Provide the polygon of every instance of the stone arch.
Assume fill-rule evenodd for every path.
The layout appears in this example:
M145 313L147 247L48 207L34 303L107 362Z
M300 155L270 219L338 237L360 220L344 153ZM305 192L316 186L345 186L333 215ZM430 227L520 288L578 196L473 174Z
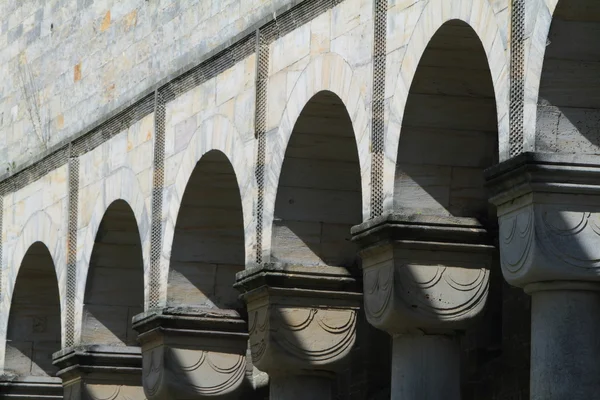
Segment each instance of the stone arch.
M223 154L231 166L235 175L241 201L244 236L244 262L246 263L254 258L254 236L255 228L252 224L254 187L255 189L253 162L249 156L254 150L253 140L244 141L233 124L227 117L217 114L204 121L193 135L183 155L176 175L174 184L168 189L167 200L168 207L166 211L165 232L163 236L161 263L161 282L166 283L168 279L172 248L177 220L187 185L199 161L208 153L212 151L217 151ZM164 300L167 296L167 285L163 285L161 291Z
M293 132L285 150L284 158L278 181L272 184L277 186L277 195L275 200L270 257L271 261L303 265L325 265L342 266L353 270L358 266L357 249L350 239L350 228L362 221L361 208L361 179L359 158L351 119L343 102L334 92L320 91L307 102L294 124Z
M66 260L64 243L60 240L63 236L58 226L53 222L51 217L44 211L38 211L31 215L23 227L13 247L11 252L5 250L6 256L2 276L2 293L0 319L0 339L6 339L10 307L17 277L23 260L30 247L37 242L43 243L50 253L57 277L61 311L65 309L66 299L65 291L66 275ZM61 346L64 346L65 335L64 326L65 320L63 311L61 314ZM5 348L0 345L0 365L4 365Z
M402 62L394 90L388 125L386 129L384 171L391 171L395 170L397 160L398 146L409 91L422 56L427 48L430 41L442 25L452 20L459 20L469 25L477 35L483 47L488 63L492 78L496 107L498 130L499 156L500 160L508 159L509 143L508 107L509 103L509 70L506 39L502 34L492 8L487 0L467 0L460 2L456 2L441 0L431 0L423 9L409 41ZM394 184L393 179L384 179L384 210L393 210Z
M138 222L129 203L120 198L111 202L107 208L97 229L93 247L85 273L85 280L81 318L77 323L81 325L77 342L84 344L95 344L119 346L137 346L137 336L131 328L131 318L144 310L144 261Z
M305 68L297 79L286 103L278 129L267 137L265 183L263 231L263 238L271 238L278 184L283 165L285 153L293 131L294 126L305 106L317 93L326 91L335 94L344 105L351 120L358 154L361 179L362 216L364 220L369 217L370 210L369 191L371 167L369 113L370 108L362 94L359 82L359 78L347 61L341 56L335 53L325 53L314 58ZM263 260L269 260L271 248L270 240L266 239L263 243Z
M5 286L7 291L3 299L2 326L1 339L4 344L0 351L0 362L3 370L7 373L22 377L32 376L41 377L52 377L56 369L52 364L52 354L61 349L64 338L64 317L62 311L60 288L56 266L51 250L43 241L35 240L31 243L19 239L13 259L18 262L11 270L15 279L10 279Z
M600 154L600 135L598 135L600 111L600 88L597 83L597 77L600 72L600 53L596 41L600 27L600 4L592 0L550 0L539 2L538 7L531 10L531 15L534 22L526 62L524 109L524 138L525 150L533 151L590 154Z
M83 244L78 253L77 272L77 284L75 308L75 340L77 344L81 336L81 325L83 314L83 305L91 256L94 248L95 240L101 223L110 205L116 201L122 200L131 208L137 224L141 243L144 274L144 297L146 305L148 297L149 265L150 230L150 214L147 208L136 176L130 168L123 167L118 169L108 176L104 178L90 218L86 225L80 228L80 234L83 238Z

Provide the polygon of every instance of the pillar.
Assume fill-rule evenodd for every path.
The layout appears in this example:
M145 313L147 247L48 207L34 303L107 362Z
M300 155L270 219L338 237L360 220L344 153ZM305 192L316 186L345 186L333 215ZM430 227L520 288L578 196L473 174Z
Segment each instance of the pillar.
M523 288L532 298L531 321L531 363L530 396L531 400L583 400L597 397L600 392L600 362L600 338L597 333L600 328L600 239L600 171L597 156L575 158L570 155L525 153L488 170L487 177L491 193L491 200L498 208L501 263L505 279L512 285Z
M396 400L460 400L460 361L458 333L466 329L473 320L483 312L488 292L490 267L496 250L485 228L473 218L464 218L390 213L352 228L353 238L361 247L363 275L364 305L368 321L374 326L389 333L393 338L391 399Z
M235 287L240 291L248 309L250 344L253 364L260 370L268 373L270 377L270 399L275 400L316 399L324 400L332 399L332 381L337 371L343 366L356 338L357 313L361 301L360 286L345 268L328 266L308 266L273 263L252 266L237 274Z

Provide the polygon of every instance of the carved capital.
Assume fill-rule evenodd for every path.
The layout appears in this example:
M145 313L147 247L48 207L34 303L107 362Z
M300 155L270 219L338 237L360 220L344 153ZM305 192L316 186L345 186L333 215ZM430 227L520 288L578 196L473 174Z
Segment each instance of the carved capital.
M324 266L307 267L303 266L275 264L266 264L238 273L236 286L242 293L248 309L250 341L253 363L259 369L272 375L283 374L313 374L334 372L339 368L355 343L357 312L360 306L361 296L355 279L343 268Z
M549 281L600 281L600 189L600 157L592 156L574 158L569 156L527 153L499 165L487 171L488 184L492 193L491 201L498 207L500 249L502 270L507 281L513 285L523 287L536 282Z
M141 314L134 318L134 329L138 330L143 356L143 383L145 392L149 400L218 398L223 399L240 398L244 385L247 367L246 356L248 336L246 323L234 310L227 310L196 308L166 308Z
M368 319L372 325L393 335L418 331L430 333L443 333L465 328L468 322L481 313L487 297L489 282L489 270L495 250L490 241L485 229L474 219L464 218L412 215L397 213L379 217L353 228L353 237L361 246L365 311Z
M71 400L145 400L142 384L142 364L141 351L139 347L112 346L102 345L83 345L63 349L53 355L53 362L59 369L57 375L62 379L64 390L64 398Z

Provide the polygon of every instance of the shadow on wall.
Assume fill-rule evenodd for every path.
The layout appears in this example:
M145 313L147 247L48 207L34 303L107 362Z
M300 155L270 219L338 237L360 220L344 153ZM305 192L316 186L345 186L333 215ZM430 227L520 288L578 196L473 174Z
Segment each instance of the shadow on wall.
M351 242L350 228L362 221L361 194L361 180L358 154L351 120L344 105L337 95L331 92L323 91L314 96L304 108L294 127L286 152L277 190L272 242L272 260L303 265L324 265L343 266L356 271L358 266L357 250L355 244Z
M98 229L88 271L84 301L82 343L125 346L137 346L137 334L131 329L131 320L133 316L143 311L144 293L144 283L143 260L140 235L133 211L125 201L117 200L108 207Z
M588 154L600 154L600 82L597 78L600 74L600 48L597 44L600 39L600 2L593 0L560 0L555 10L548 38L539 91L536 131L536 151Z
M233 288L236 273L244 269L245 259L244 228L240 193L233 167L223 153L214 150L205 154L197 164L187 184L177 219L171 254L168 289L168 305L173 306L197 306L211 308L234 309L245 316L245 308L238 298L239 293Z
M52 354L61 348L60 304L58 286L53 260L46 246L40 242L36 242L30 247L22 261L13 294L8 325L6 348L5 373L21 376L54 376L56 369L52 364Z

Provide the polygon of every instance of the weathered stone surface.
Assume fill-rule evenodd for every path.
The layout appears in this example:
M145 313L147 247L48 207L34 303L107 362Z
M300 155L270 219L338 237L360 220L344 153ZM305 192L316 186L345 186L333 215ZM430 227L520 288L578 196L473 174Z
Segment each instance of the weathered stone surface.
M49 377L12 377L8 375L3 375L0 379L0 397L19 400L38 399L48 400L53 399L63 399L63 389L59 378Z

